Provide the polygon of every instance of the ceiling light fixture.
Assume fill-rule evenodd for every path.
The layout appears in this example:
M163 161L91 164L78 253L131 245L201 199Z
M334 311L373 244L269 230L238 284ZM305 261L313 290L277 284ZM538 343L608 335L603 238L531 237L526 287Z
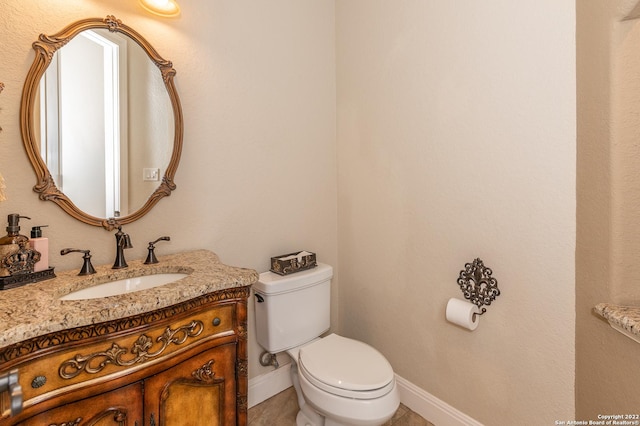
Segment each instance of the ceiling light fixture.
M177 17L180 13L180 8L175 0L139 0L142 7L149 12L156 15L164 17Z

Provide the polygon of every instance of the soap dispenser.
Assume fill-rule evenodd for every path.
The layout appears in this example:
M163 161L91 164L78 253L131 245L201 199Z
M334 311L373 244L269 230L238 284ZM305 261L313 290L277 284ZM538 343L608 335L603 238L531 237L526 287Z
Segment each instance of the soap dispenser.
M21 216L18 214L8 214L8 225L6 229L7 235L1 238L0 239L0 245L9 245L13 244L22 245L27 244L29 239L26 236L19 234L20 227L19 224L19 218L31 219L26 216Z
M17 214L9 214L8 217L7 235L0 238L0 263L4 263L3 260L7 259L12 255L23 249L28 247L29 240L26 236L19 234L20 227L19 226L19 222L20 218L31 219L28 217ZM8 267L9 266L0 266L0 277L12 275Z
M41 225L39 226L33 226L31 230L31 238L29 242L31 248L41 254L40 260L34 265L34 272L39 272L45 270L49 268L49 261L48 256L49 252L48 247L48 238L42 236L42 232L41 228L49 225Z

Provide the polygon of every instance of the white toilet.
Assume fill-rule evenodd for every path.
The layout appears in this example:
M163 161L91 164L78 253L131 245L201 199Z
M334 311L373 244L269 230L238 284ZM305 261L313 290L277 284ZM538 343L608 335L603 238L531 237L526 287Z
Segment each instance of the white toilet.
M332 334L325 337L319 337L330 328L330 286L333 270L329 265L319 264L314 269L285 276L267 272L261 274L258 282L254 284L257 340L271 354L286 351L293 359L291 371L292 380L297 393L300 410L297 416L297 426L379 425L390 419L398 408L400 401L392 367L382 354L372 347L362 342Z

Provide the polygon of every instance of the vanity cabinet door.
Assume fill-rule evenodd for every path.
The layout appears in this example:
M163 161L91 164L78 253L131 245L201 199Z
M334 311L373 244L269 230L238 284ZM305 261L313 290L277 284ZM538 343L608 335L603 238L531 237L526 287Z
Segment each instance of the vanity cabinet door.
M236 424L236 385L235 372L236 344L232 343L216 347L194 356L168 369L145 380L145 424L161 426L184 425L194 425L223 426Z
M143 386L141 381L121 388L91 397L44 412L19 423L20 426L41 426L45 425L52 426L142 426L143 410Z

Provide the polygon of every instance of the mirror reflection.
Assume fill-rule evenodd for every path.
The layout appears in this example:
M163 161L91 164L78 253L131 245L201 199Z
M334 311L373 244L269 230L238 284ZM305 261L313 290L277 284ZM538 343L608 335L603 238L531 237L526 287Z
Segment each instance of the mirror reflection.
M36 106L34 123L40 126L35 136L39 138L40 152L59 190L66 194L83 211L97 217L121 217L140 208L155 189L170 160L173 133L172 106L159 71L140 46L127 37L104 29L85 30L56 52L39 85L39 102Z
M137 32L111 16L104 20L92 19L76 22L54 36L40 36L40 41L34 43L36 58L25 83L21 115L25 147L38 177L38 182L34 189L42 199L54 201L70 214L83 222L112 229L118 225L132 222L146 213L161 197L169 195L174 188L173 179L180 155L182 139L182 118L179 102L172 79L175 72L171 63L160 58L156 52Z

